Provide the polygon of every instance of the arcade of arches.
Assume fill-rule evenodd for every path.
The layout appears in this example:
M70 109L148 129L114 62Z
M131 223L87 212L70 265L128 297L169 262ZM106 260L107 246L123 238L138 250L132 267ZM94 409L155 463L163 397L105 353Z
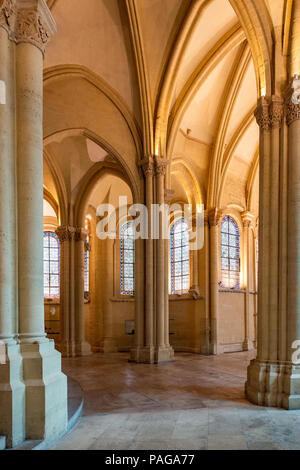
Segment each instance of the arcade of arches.
M300 0L51 0L0 0L0 221L1 225L0 264L0 338L4 351L0 366L0 435L6 436L8 447L16 447L26 439L54 439L67 429L67 379L61 370L61 358L125 352L133 363L158 364L176 360L177 351L207 356L253 350L253 358L247 371L246 398L256 405L300 409L300 366L292 362L295 341L300 339L300 164L300 21ZM194 217L199 206L204 206L204 243L202 249L190 251L185 219L173 220L170 243L162 238L132 241L132 217L117 224L118 237L102 240L97 235L97 208L103 203L118 207L121 196L127 196L127 204L191 204Z

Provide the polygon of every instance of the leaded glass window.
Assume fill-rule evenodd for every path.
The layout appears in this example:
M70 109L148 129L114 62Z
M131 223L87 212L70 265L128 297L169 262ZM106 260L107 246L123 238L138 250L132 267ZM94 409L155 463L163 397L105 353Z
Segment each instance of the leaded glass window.
M190 286L190 276L189 253L189 241L188 226L185 219L179 219L172 225L170 236L171 263L171 274L170 278L171 284L171 294L179 294L188 293Z
M43 246L44 282L44 297L49 298L58 299L60 296L60 244L59 240L57 236L54 232L49 231L45 231L43 238Z
M131 221L126 223L121 227L120 232L120 290L122 295L134 295L135 284L134 275L135 250L134 241L134 225Z
M240 288L240 232L236 221L230 216L225 216L222 221L221 230L221 286L228 288Z

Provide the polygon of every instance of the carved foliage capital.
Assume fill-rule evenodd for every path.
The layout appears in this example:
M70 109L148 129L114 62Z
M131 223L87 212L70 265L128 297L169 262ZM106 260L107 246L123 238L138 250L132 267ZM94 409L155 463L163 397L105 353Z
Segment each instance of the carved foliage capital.
M168 160L161 158L156 158L155 163L155 172L157 176L165 176L166 172L166 168L169 162Z
M269 131L270 127L269 106L269 105L268 101L264 98L262 98L259 103L254 113L257 123L262 131Z
M142 167L145 177L152 176L154 175L154 160L152 156L147 156L149 157L146 157L141 161L140 166Z
M9 38L17 43L25 42L30 43L39 48L44 54L46 45L52 36L56 31L56 25L48 7L44 0L2 0L0 7L0 26L4 27L8 32Z
M269 102L264 96L260 101L255 111L255 116L258 124L261 130L266 132L272 129L281 127L283 121L284 109L284 103L281 98L276 96L272 96L271 100Z
M70 241L73 239L75 231L75 228L70 226L61 226L57 228L56 233L61 243L68 241Z
M88 234L86 230L85 229L80 227L65 226L61 226L57 228L56 233L61 243L74 240L75 241L84 241L85 243Z
M285 103L285 109L287 124L289 126L296 120L300 120L300 79L296 75L288 89L286 94Z
M295 121L300 119L300 104L295 104L291 101L288 101L286 104L286 113L287 125L289 126Z
M17 9L16 7L15 0L2 0L2 3L0 0L0 26L7 30L9 37L13 37L14 33L14 29L17 13Z

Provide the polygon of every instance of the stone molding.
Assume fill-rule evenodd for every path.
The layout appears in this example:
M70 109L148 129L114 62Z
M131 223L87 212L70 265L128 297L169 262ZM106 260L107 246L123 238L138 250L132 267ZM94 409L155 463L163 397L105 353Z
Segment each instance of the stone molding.
M288 89L286 93L285 102L285 111L287 123L289 127L295 120L300 120L300 81L299 76L295 75L292 80Z
M74 236L75 228L70 226L59 226L56 230L56 232L55 232L59 239L60 243L62 243L66 241L70 241L72 240Z
M280 128L283 122L284 108L284 103L283 99L277 96L273 96L269 101L265 96L261 98L255 111L255 116L258 124L262 131L268 132L272 129Z
M40 49L43 54L45 53L45 48L47 44L56 31L56 25L49 9L44 0L2 0L0 7L0 27L3 27L8 33L9 39L17 43L30 43Z

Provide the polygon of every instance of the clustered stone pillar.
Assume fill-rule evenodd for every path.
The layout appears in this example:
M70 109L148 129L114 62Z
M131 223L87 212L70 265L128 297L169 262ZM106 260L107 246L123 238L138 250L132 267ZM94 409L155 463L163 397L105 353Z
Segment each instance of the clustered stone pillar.
M166 160L160 158L149 156L143 160L141 165L143 169L145 177L145 196L148 213L148 238L145 242L145 252L146 256L145 271L145 286L144 315L145 333L144 338L140 338L139 342L131 352L131 360L138 362L153 363L158 363L173 360L174 352L172 348L169 344L169 323L168 306L166 302L166 284L165 280L166 272L166 256L167 244L163 234L163 223L161 217L158 229L158 239L152 239L152 225L153 221L151 215L153 209L152 204L165 205L165 178ZM142 339L144 345L140 344Z
M165 263L166 259L165 255L166 245L164 237L164 218L162 214L160 214L160 218L158 232L158 238L155 242L155 247L156 283L155 287L156 301L156 336L155 359L156 363L173 360L174 352L166 338L165 331L169 332L169 315L165 315L166 311L165 296ZM161 206L165 205L165 180L167 161L161 158L155 158L155 201L157 205Z
M251 255L253 247L251 241L251 232L254 220L254 216L250 212L246 211L242 213L243 229L244 229L243 238L244 244L243 251L244 255L243 257L245 265L244 274L245 278L244 283L246 291L245 294L245 322L244 320L245 328L245 337L243 343L243 350L247 351L253 349L253 343L250 337L250 289L253 284L252 271L253 273L253 266L251 262Z
M75 290L74 294L75 304L75 351L77 356L85 356L91 354L91 349L90 345L85 338L85 328L84 305L84 246L87 235L87 233L84 228L76 227L74 236L75 246L75 280L74 284Z
M5 111L5 119L1 108L0 115L1 122L0 139L1 150L0 164L4 166L1 172L1 178L7 177L1 186L2 196L1 212L2 223L6 210L10 212L1 230L8 230L1 242L1 250L6 249L5 258L9 260L6 275L9 279L10 285L5 294L7 305L1 304L0 319L1 336L10 346L6 346L5 364L0 364L0 403L1 427L0 432L6 435L9 446L15 446L25 438L32 439L53 439L64 431L67 425L67 379L61 372L61 356L54 348L54 342L46 338L44 326L43 279L43 152L42 121L43 87L43 56L45 47L50 37L55 31L55 25L48 8L43 0L4 0L0 7L0 45L1 49L0 72L6 88ZM10 356L10 347L14 348L14 360ZM17 334L19 346L14 345ZM16 266L18 266L18 274L16 280ZM18 308L14 299L18 299Z
M259 245L260 254L258 292L258 345L257 358L252 361L248 369L248 377L246 385L246 393L248 398L259 405L283 407L289 409L300 408L300 367L297 363L297 355L293 356L296 346L293 341L300 341L300 296L299 283L300 261L300 159L300 106L291 88L284 101L282 97L261 98L256 111L256 116L260 129L260 212Z
M72 239L74 238L75 228L70 226L61 226L57 228L56 233L60 242L60 321L61 326L60 329L60 335L61 339L60 346L60 350L63 356L75 356L75 327L73 319L75 317L74 312L74 302L71 295L74 278L70 275L75 271L71 270L72 256L71 252L72 248Z
M85 338L84 297L84 249L87 233L83 228L70 226L61 226L57 228L56 233L59 238L61 245L61 281L60 285L61 321L61 341L60 350L64 356L83 356L91 354L91 349L89 344Z
M111 298L113 295L113 264L112 262L114 250L114 240L109 238L105 240L101 240L102 250L101 262L102 268L102 300L103 322L103 352L117 352L117 345L113 333L113 324L112 309Z
M210 303L211 319L210 334L211 354L220 354L220 350L218 329L219 325L218 319L219 315L218 311L219 309L219 262L220 258L219 239L221 212L217 209L211 209L208 213L209 225L210 239L209 243L210 251Z

